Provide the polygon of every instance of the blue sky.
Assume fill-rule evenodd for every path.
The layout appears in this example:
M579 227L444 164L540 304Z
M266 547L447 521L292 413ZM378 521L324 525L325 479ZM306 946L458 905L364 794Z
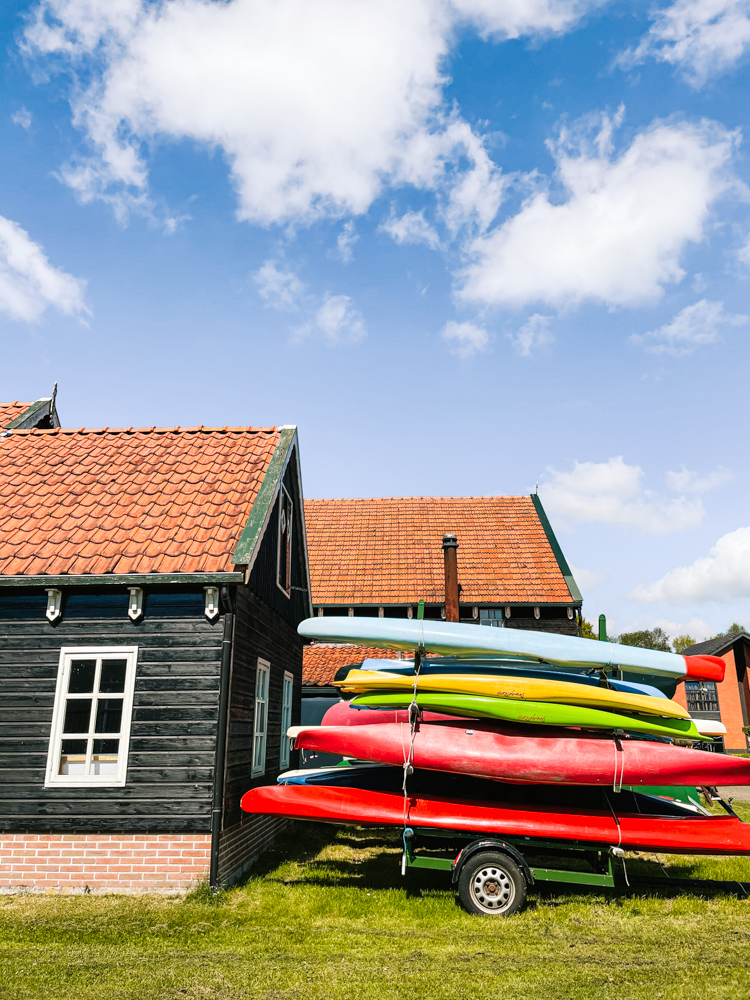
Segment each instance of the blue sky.
M747 155L750 0L687 0L658 4L551 0L75 0L3 4L0 190L0 399L36 399L59 381L59 409L65 426L298 424L307 496L482 495L539 491L582 588L588 617L606 612L615 631L656 625L701 638L737 620L750 626L750 539L745 454L750 301L750 175Z

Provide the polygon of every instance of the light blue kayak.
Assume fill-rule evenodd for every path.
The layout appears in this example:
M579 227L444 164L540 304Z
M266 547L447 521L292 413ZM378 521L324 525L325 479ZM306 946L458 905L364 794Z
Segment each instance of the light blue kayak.
M407 619L331 616L308 618L298 625L299 634L308 638L326 642L336 642L413 652L419 649L444 656L453 655L463 659L487 656L521 656L536 662L569 667L618 667L623 670L681 678L689 674L685 656L678 654L537 631L506 628L483 628L473 624Z

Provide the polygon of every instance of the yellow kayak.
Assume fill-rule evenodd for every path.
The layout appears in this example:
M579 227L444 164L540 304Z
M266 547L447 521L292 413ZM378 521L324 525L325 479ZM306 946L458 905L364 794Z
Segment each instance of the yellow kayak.
M473 695L523 701L545 702L577 705L613 711L628 711L657 716L690 719L688 711L672 700L570 682L520 676L455 674L432 674L419 676L416 689L421 693L444 693ZM414 677L386 672L351 670L345 679L337 685L345 691L355 693L412 691L414 686Z

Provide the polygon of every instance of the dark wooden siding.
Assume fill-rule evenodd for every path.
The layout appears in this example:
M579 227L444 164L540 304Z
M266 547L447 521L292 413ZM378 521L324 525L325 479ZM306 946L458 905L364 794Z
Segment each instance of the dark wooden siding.
M208 622L203 615L204 592L146 592L144 619L135 624L128 619L126 593L91 593L84 587L64 595L64 615L59 625L51 626L45 619L46 595L0 592L0 829L7 832L141 832L208 832L210 828L212 786L215 755L222 621ZM44 788L44 782L60 648L68 646L136 645L139 649L126 786L116 788Z
M283 482L294 501L294 515L292 573L292 589L289 597L277 586L278 530L278 502L274 503L270 518L250 575L249 588L283 619L295 628L308 614L307 582L305 570L306 556L302 542L302 508L301 495L297 484L296 465L292 457L287 468Z
M299 725L302 669L302 641L293 626L247 587L239 587L237 592L230 696L225 788L224 793L224 828L230 826L241 818L239 803L242 794L255 785L273 784L280 772L282 688L284 671L289 671L294 677L292 724ZM255 689L257 660L259 656L270 663L266 768L264 774L251 778L253 747ZM297 767L297 752L290 754L289 768Z

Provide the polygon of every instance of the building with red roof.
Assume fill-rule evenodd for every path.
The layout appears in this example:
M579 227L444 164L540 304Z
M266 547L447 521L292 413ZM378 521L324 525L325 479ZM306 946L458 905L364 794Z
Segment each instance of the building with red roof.
M368 499L307 499L305 507L313 609L316 615L412 617L422 599L426 619L445 617L444 534L454 534L458 540L459 620L494 627L507 626L580 635L582 597L537 495L525 496L372 498ZM337 668L354 661L354 647L306 646L303 694L317 698L315 716L336 693L331 686ZM358 648L358 658L384 656L383 651Z
M267 783L296 761L283 734L298 721L303 647L295 626L311 612L297 433L294 427L98 429L27 429L28 407L16 403L3 412L10 417L0 435L0 678L3 692L0 737L5 769L0 822L0 885L45 888L139 889L184 887L206 876L216 885L234 880L281 828L278 820L258 817L241 823L239 796L255 783Z

